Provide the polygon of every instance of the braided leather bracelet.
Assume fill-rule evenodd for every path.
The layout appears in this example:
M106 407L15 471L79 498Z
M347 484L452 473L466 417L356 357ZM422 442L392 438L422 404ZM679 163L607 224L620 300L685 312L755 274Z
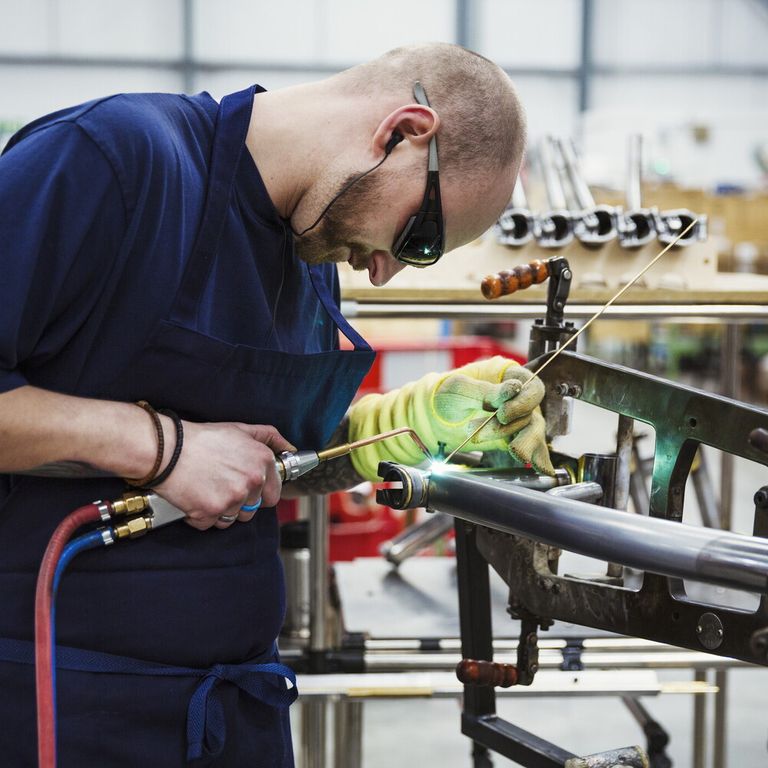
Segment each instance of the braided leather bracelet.
M154 479L160 467L164 453L164 435L161 421L157 411L146 401L140 400L134 404L143 409L151 418L156 431L158 446L155 461L152 468L148 474L138 479L128 478L124 478L127 483L136 487L144 487Z
M173 421L175 427L176 437L176 443L171 457L166 467L155 477L145 484L145 487L153 487L158 485L165 481L174 469L179 459L183 445L183 438L184 438L182 421L178 415L173 411L169 409L160 409L159 413L168 417Z

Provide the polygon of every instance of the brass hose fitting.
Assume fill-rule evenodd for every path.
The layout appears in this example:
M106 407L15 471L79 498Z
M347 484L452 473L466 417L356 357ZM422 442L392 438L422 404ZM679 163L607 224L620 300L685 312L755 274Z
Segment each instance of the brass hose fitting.
M148 494L140 494L133 492L127 492L119 499L110 502L112 514L116 516L130 515L142 512L148 508L150 504L150 498Z
M152 527L152 523L151 514L134 516L114 525L115 536L117 540L126 539L126 538L133 539L141 536L148 532Z

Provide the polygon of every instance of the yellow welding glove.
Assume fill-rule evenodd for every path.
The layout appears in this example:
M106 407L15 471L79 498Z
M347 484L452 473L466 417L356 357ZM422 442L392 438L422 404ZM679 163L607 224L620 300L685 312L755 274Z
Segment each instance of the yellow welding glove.
M544 422L538 406L544 394L544 385L539 379L513 361L498 356L487 360L476 362L446 373L432 373L383 395L367 395L349 409L349 440L354 441L405 426L413 428L434 455L439 451L438 443L444 443L447 453L456 448L491 415L496 415L464 448L469 451L506 450L522 464L532 464L537 470L552 474L553 470L546 445ZM351 458L355 470L365 479L378 479L377 468L380 461L392 461L408 465L419 464L424 457L415 442L407 436L400 436L352 451Z

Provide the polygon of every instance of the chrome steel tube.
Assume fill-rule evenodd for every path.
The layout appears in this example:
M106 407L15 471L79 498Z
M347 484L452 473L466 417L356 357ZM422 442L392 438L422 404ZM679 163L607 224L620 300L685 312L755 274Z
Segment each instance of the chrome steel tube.
M626 206L629 211L636 211L642 208L641 174L642 172L642 135L638 134L634 134L629 137L628 142L626 181Z
M768 592L768 540L692 526L661 519L628 514L607 508L481 479L466 473L448 473L433 475L412 468L398 467L401 473L420 475L410 483L426 485L426 503L429 509L442 511L464 520L535 540L576 553L667 576L691 579L731 588L763 593Z
M521 179L518 178L513 189L511 201L511 208L528 209L529 207L527 199Z
M630 481L634 426L634 419L619 413L617 432L617 459L614 484L614 508L621 510L626 510L628 505L630 490Z
M453 520L451 516L436 512L420 523L412 525L382 547L382 553L387 560L396 565L400 565L403 561L429 546L453 529Z
M300 764L301 768L326 768L326 747L327 713L328 703L326 697L313 698L309 697L301 700L301 737Z
M540 143L540 154L541 164L546 190L547 198L551 208L558 211L566 210L567 206L563 187L555 162L555 158L553 150L554 138L546 135Z
M576 201L579 207L583 210L595 208L595 201L589 188L581 174L577 158L573 149L569 141L558 141L558 145L563 158L566 171L573 190Z
M533 319L542 317L547 309L543 304L515 304L502 301L496 304L488 303L429 303L397 302L383 303L366 300L348 300L342 300L342 312L346 318L419 318L492 320L497 319ZM667 305L657 304L621 304L608 307L603 316L617 319L662 318L666 321L678 319L714 322L713 318L726 319L730 322L745 322L768 319L768 305L743 304L712 304L706 305L684 304ZM587 319L605 307L597 304L578 304L568 303L567 319Z
M548 490L546 493L551 496L589 502L594 502L600 499L603 495L603 489L597 482L581 482L575 484L558 487Z
M329 530L327 497L319 494L308 498L310 526L310 569L311 575L310 588L310 649L315 651L325 650L328 646L328 628L326 620L326 606L329 588L328 569Z
M363 728L363 701L341 698L334 702L334 768L359 768L363 765L362 750Z

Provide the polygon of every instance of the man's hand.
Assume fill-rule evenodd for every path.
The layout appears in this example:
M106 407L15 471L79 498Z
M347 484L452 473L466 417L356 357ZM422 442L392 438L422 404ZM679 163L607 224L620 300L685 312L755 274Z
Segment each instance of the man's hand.
M497 357L482 363L473 363L444 375L435 387L432 404L437 430L443 433L440 438L447 445L453 442L458 434L462 435L459 443L475 431L494 413L494 418L480 430L467 445L467 450L483 450L504 449L509 439L530 423L533 411L543 399L544 384L528 370L502 358Z
M498 357L470 364L445 374L431 374L384 395L370 395L362 399L349 410L350 441L405 426L413 428L434 454L441 442L448 453L457 447L491 416L491 420L467 445L467 450L506 450L521 464L531 464L539 471L552 474L554 470L549 459L542 419L538 406L544 394L544 385L539 379L513 361ZM385 460L414 465L423 459L411 439L400 437L355 451L350 456L357 473L367 479L376 479L378 461Z
M156 487L157 493L187 513L186 522L201 530L213 527L226 528L236 520L243 522L250 521L256 512L243 511L240 507L260 503L265 507L275 506L280 497L282 483L275 468L275 454L285 450L296 450L274 427L239 423L220 423L200 424L184 422L184 444L177 466L166 481ZM222 520L222 516L235 519L230 521Z
M157 453L157 438L153 424L144 411L133 404L68 396L29 386L0 394L0 472L79 477L99 476L142 477L151 467ZM187 513L187 521L196 528L225 527L230 523L219 521L222 514L243 521L250 520L256 512L244 512L239 507L261 501L265 507L274 505L280 497L281 483L275 469L275 452L295 449L274 427L236 423L201 424L184 422L184 444L178 463L168 479L156 489L159 494ZM165 436L165 450L161 466L166 467L175 446L174 425L168 417L160 416Z

